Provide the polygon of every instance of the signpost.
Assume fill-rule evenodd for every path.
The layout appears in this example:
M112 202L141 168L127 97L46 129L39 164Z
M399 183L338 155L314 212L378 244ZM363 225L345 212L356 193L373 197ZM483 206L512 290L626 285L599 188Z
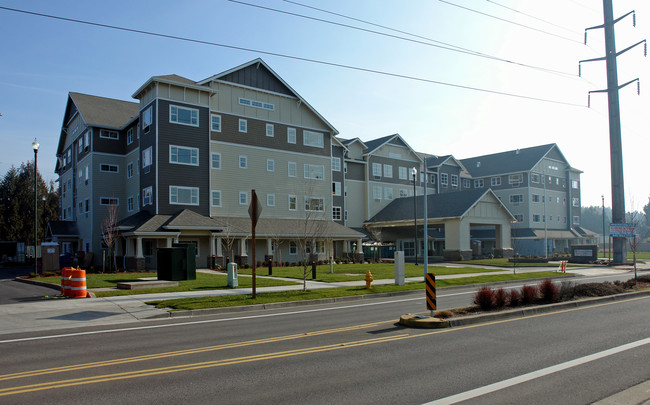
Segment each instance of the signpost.
M249 215L251 219L252 231L252 298L256 299L256 232L256 225L260 216L262 211L262 207L261 203L257 197L255 189L252 189L251 196L251 203L248 210Z
M635 238L635 225L630 223L610 223L610 237L619 238Z

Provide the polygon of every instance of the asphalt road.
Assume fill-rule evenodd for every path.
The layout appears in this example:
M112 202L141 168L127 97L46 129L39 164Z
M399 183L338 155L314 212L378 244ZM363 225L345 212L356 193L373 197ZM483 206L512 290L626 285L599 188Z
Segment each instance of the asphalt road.
M403 312L422 312L423 298L418 295L361 302L278 309L220 316L150 322L126 326L58 331L54 335L3 336L0 342L0 403L179 403L307 403L312 404L383 403L416 404L443 399L466 393L469 403L588 404L650 379L650 330L650 297L494 323L432 331L403 328L394 323ZM466 300L472 295L456 289L452 294L442 294L439 303L445 307L457 306L453 302Z
M25 267L10 267L0 268L0 305L43 300L44 296L57 294L57 290L51 288L15 281L16 277L28 275L33 271L33 267L29 266Z

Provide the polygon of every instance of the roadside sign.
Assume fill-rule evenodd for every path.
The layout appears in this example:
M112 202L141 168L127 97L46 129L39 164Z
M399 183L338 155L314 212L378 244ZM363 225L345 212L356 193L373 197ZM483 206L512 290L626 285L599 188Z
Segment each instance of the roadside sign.
M262 205L254 190L252 190L252 194L251 203L248 210L249 215L252 221L253 225L256 225L261 214L262 210Z
M634 238L636 235L635 228L635 224L625 223L610 223L610 237L619 238Z

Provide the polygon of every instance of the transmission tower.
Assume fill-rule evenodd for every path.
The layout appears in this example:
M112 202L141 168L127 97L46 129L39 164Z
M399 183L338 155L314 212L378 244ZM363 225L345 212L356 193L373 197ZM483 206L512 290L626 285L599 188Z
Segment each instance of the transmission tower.
M607 93L608 97L610 148L611 178L612 206L612 223L625 223L625 208L624 185L620 114L619 90L624 87L635 82L637 83L637 92L640 93L640 83L638 77L619 86L617 71L617 57L623 53L639 45L644 43L644 52L647 57L647 44L645 39L617 53L616 48L614 24L630 15L633 15L633 23L636 27L636 13L632 11L614 20L612 0L603 0L604 24L585 29L585 45L587 41L587 31L595 29L604 29L606 56L598 58L579 61L579 72L581 63L605 60L607 73L607 89L591 91L589 93L589 105L591 93ZM626 238L615 237L613 241L613 263L626 263Z

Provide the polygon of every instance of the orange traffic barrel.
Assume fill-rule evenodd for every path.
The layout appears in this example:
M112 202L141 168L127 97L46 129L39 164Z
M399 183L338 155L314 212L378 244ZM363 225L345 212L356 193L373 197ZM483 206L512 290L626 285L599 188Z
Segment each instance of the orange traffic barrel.
M67 291L68 292L67 296L73 298L85 298L87 294L86 283L86 274L85 270L77 269L73 269L71 273L72 276L69 281Z
M64 267L61 271L61 294L65 296L67 296L67 291L72 272L74 269L71 267Z

